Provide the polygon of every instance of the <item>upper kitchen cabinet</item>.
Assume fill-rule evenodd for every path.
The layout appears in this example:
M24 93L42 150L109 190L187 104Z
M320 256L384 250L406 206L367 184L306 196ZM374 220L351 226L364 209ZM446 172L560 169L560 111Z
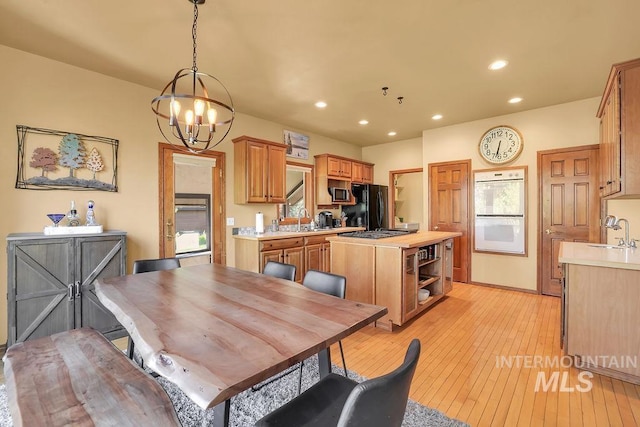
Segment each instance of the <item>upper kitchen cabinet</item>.
M286 145L246 136L242 136L234 139L234 177L235 181L234 196L235 203L239 204L250 203L284 203L286 199Z
M341 179L350 180L352 175L352 160L335 156L322 155L320 156L316 156L322 159L321 161L326 163L326 171L328 176L335 179Z
M640 58L634 60L613 65L605 89L598 111L597 116L600 120L600 193L602 197L616 198L614 197L640 198L640 162L636 159L640 158Z
M352 164L352 182L354 183L373 184L373 164L353 161Z

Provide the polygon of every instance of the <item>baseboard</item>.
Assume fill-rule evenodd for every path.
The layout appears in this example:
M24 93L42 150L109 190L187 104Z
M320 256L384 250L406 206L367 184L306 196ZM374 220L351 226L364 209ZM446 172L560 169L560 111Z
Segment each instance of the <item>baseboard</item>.
M469 284L500 289L514 291L522 292L532 294L540 294L536 291L538 290L525 289L507 286L478 282L472 281L474 282L469 282Z

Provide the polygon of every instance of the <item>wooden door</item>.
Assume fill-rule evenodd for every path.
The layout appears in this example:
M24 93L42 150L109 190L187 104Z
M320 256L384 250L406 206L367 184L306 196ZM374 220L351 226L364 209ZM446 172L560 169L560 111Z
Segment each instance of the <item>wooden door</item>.
M247 182L247 202L267 202L269 195L268 181L269 159L269 146L264 144L247 142L247 162L246 166Z
M58 239L26 240L22 242L11 243L8 250L9 258L8 274L8 347L14 343L50 335L75 328L74 304L73 243L72 239L62 238Z
M159 204L160 208L159 229L159 257L175 257L175 192L174 169L174 154L187 154L182 150L169 144L159 143L159 150ZM198 153L198 157L204 157L215 159L215 167L211 168L212 177L211 202L211 252L211 262L226 265L225 238L224 228L225 208L224 204L225 196L224 190L225 186L224 172L225 168L225 154L221 152Z
M560 296L562 272L558 262L558 255L561 242L598 242L600 238L599 221L600 214L598 164L598 145L593 145L538 152L538 168L540 192L539 234L538 245L538 291L546 295Z
M304 247L297 247L293 248L283 249L284 257L284 263L291 264L296 266L296 274L295 281L301 283L303 277L305 264L304 263Z
M125 236L101 236L99 237L85 237L77 238L75 244L76 270L79 274L76 278L80 287L80 299L76 296L76 327L91 327L101 332L110 339L127 335L112 313L102 305L96 294L94 281L99 278L117 277L125 274L126 251Z
M453 280L457 282L468 282L471 276L470 269L471 260L470 245L470 212L469 205L470 171L471 163L469 159L464 161L429 164L429 218L430 230L439 231L461 232L462 236L454 238L453 253Z
M269 202L274 203L286 203L286 148L273 146L268 146L268 192L267 197Z

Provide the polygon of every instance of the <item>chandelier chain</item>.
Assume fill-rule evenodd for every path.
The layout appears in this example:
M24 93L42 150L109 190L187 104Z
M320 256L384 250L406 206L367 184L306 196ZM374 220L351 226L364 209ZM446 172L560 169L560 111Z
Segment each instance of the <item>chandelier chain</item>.
M194 72L197 72L197 55L196 51L197 45L196 41L197 37L197 28L198 10L197 1L194 1L194 18L192 28L193 50L193 64L192 68Z

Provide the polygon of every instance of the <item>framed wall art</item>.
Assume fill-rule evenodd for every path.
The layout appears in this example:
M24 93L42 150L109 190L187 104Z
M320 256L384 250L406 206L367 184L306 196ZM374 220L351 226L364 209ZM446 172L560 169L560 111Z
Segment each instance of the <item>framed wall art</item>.
M18 168L15 188L22 189L47 190L55 189L74 190L95 190L117 192L117 155L119 140L105 137L85 135L77 133L55 130L35 128L17 124L18 152Z
M287 146L287 157L293 157L299 159L308 159L309 153L309 136L291 131L284 130L284 142Z

